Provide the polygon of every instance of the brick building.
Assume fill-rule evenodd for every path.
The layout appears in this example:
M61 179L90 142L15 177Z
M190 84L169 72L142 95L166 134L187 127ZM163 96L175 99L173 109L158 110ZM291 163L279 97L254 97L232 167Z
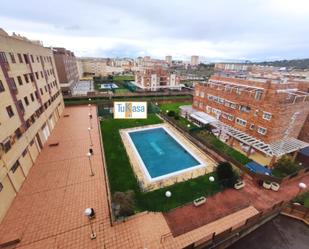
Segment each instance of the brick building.
M220 122L215 122L220 131L226 135L225 139L228 143L232 144L237 141L248 146L248 154L254 149L263 153L269 156L278 156L295 151L309 145L296 139L299 135L307 117L309 110L309 94L299 89L301 84L309 84L309 82L300 82L289 80L250 79L241 79L229 77L212 76L206 84L198 84L195 88L195 92L193 104L193 110L202 112L205 116L214 117ZM197 123L203 124L202 120L195 119ZM194 115L190 118L194 119Z
M79 80L79 74L77 66L77 61L75 56L74 53L64 48L52 48L56 67L60 83L61 88L64 95L68 95L71 93L71 89L73 88L75 84L77 84Z
M180 79L178 75L169 72L169 71L162 68L158 68L154 69L146 69L135 73L135 80L134 84L141 89L148 91L156 91L162 89L181 89L180 84Z
M9 36L6 32L0 29L0 201L0 221L9 207L15 196L21 187L50 133L53 129L63 110L64 106L61 93L52 50L44 47L38 42L31 41L23 37L16 35Z

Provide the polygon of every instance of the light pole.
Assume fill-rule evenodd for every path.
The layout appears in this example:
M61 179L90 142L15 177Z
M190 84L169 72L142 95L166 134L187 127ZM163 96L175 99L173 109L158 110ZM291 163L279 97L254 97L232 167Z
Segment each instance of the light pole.
M301 182L298 184L299 190L297 195L299 195L303 189L305 189L307 186L305 183Z
M88 127L88 131L90 140L90 145L93 146L92 138L91 133L91 129L92 128Z
M92 118L92 114L90 113L88 113L89 119L90 128L92 129L92 124L91 120Z
M92 156L90 152L89 153L88 151L87 156L89 160L89 165L91 173L90 176L94 176L94 173L92 167L91 156Z
M88 218L90 226L91 231L91 235L90 236L91 240L96 239L96 234L93 229L91 221L92 217L93 219L95 215L93 208L86 208L84 212L84 215Z

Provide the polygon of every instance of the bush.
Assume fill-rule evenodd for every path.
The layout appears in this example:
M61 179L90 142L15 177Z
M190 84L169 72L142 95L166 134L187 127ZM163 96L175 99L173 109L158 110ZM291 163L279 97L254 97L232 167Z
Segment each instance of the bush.
M135 195L133 190L129 190L125 192L115 192L113 196L113 202L117 208L116 213L115 211L116 216L129 216L133 214L134 214L134 203L135 205L134 197Z
M281 157L274 165L274 168L272 173L276 176L280 177L284 177L288 175L290 175L296 172L300 169L299 165L293 161L290 157L285 155L286 156Z
M175 111L171 110L172 111L168 111L167 115L171 117L175 116Z
M236 172L233 169L231 164L227 162L220 162L217 167L216 170L216 174L219 182L222 186L227 187L233 187L237 180L238 176Z
M181 117L177 114L175 114L174 118L175 120L179 120L180 118Z

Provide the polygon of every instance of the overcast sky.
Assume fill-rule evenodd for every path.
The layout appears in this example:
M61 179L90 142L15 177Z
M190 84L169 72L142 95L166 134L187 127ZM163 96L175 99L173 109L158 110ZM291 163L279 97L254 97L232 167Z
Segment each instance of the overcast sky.
M203 57L207 60L245 59L254 60L266 60L300 58L309 58L309 0L144 0L53 0L49 1L35 0L3 0L1 4L0 19L0 26L10 33L15 32L33 39L42 40L45 46L62 46L75 52L76 56L117 57L133 57L149 55L156 58L162 58L166 55L171 55L175 58L185 59L194 54Z

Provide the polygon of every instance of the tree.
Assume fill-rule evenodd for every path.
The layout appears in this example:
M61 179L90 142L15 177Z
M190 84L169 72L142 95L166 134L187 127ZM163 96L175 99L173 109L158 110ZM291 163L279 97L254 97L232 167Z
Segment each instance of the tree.
M237 174L233 169L231 164L227 162L220 162L217 167L216 170L216 174L219 182L222 186L227 187L233 187L236 182L237 178L238 178Z
M168 111L167 115L171 117L175 116L175 111L171 110L172 111Z
M113 196L113 202L117 207L118 205L116 216L129 216L133 214L134 214L134 206L135 202L134 201L134 197L135 195L133 190L129 190L125 192L115 192Z
M298 171L301 168L288 156L286 155L282 157L274 164L274 168L273 172L274 174L279 176L283 176L283 177L294 173Z

